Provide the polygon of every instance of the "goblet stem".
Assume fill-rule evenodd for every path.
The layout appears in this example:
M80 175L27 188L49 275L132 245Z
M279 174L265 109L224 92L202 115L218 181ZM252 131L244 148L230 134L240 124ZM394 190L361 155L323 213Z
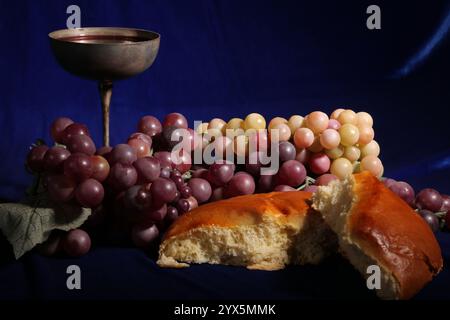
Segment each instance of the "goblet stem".
M111 98L113 85L112 81L107 80L99 81L99 89L101 100L103 119L103 142L104 146L109 146L109 115Z

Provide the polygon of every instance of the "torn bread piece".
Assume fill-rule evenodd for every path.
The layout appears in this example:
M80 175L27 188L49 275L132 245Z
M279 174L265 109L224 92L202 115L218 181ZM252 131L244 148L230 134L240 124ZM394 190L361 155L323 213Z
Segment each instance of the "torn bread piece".
M171 226L166 234L160 247L158 265L165 267L187 267L191 263L205 263L244 266L250 269L267 270L276 270L284 268L288 264L317 264L327 256L335 252L337 248L337 240L334 234L324 222L320 214L312 209L309 204L312 194L307 192L279 192L242 196L203 205L182 216Z
M320 211L325 221L336 234L339 240L339 250L366 279L372 274L367 272L369 265L378 265L381 271L381 284L380 289L376 291L379 297L386 299L407 299L413 296L441 270L443 263L440 248L434 235L430 228L423 220L409 205L387 188L375 177L367 171L349 177L344 181L333 181L327 186L320 187L313 197L313 208Z

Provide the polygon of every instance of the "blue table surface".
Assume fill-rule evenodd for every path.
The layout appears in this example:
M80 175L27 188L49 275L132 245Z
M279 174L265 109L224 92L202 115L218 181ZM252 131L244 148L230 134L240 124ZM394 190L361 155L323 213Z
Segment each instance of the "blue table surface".
M366 289L365 282L359 274L347 261L339 257L332 258L318 266L290 266L280 271L256 271L238 267L215 265L196 265L183 269L165 269L157 266L153 255L134 248L97 247L81 258L74 259L64 258L48 258L35 253L28 254L18 261L4 263L0 268L0 300L9 299L156 299L166 300L179 299L281 299L285 300L306 299L359 299L370 300L377 299L373 292ZM438 234L438 239L442 249L445 266L441 273L413 299L450 299L450 271L448 267L450 260L450 234ZM66 286L67 275L66 270L69 265L79 265L81 272L81 290L68 290Z

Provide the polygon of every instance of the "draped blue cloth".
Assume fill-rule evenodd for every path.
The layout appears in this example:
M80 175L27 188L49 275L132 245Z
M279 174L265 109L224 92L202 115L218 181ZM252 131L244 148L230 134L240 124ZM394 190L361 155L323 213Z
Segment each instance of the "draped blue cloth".
M138 118L149 113L160 118L172 111L184 112L192 125L194 120L240 117L252 112L262 113L269 119L275 116L304 115L314 110L330 111L341 106L369 112L374 116L375 137L379 143L386 176L407 181L417 190L431 186L443 193L450 193L450 158L449 109L450 49L447 26L449 11L449 1L376 1L381 9L381 30L368 30L366 9L371 1L348 2L316 1L217 0L171 1L79 0L82 26L119 26L149 29L161 33L161 45L158 57L150 70L132 79L115 83L111 108L112 144L121 143L135 130ZM341 259L319 267L293 267L277 272L248 271L241 268L218 266L197 266L184 270L163 270L156 267L153 256L135 249L98 247L80 260L44 258L31 253L16 262L5 261L0 267L0 297L5 298L212 298L257 298L372 297L355 271ZM14 201L21 198L32 177L24 171L23 164L29 145L40 137L50 143L49 127L54 118L64 115L88 125L96 143L101 141L101 113L96 83L69 75L59 67L51 54L47 33L66 27L66 9L74 1L12 1L0 0L0 34L2 41L0 52L0 199ZM416 298L448 298L449 273L445 271ZM65 268L72 263L80 264L83 272L83 291L68 291L65 286ZM447 263L449 258L450 235L442 233L438 237Z

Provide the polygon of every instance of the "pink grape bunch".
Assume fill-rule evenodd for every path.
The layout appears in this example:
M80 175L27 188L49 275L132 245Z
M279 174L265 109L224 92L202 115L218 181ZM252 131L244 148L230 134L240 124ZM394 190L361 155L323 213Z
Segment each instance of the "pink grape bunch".
M389 178L383 178L382 180L386 187L387 187L406 202L409 205L423 218L434 232L441 230L450 229L450 195L440 194L437 190L430 188L425 188L416 194L412 186L404 181L399 181Z
M363 112L356 113L352 110L348 109L336 109L330 116L320 111L314 111L309 114L303 119L298 121L299 126L291 126L293 130L293 140L298 152L298 157L307 164L311 172L317 175L328 173L332 174L340 179L344 179L352 173L366 170L378 177L382 176L384 169L381 161L378 157L380 153L380 148L378 144L374 139L373 120L369 113Z
M378 177L382 176L384 169L379 157L380 147L374 139L373 118L366 112L355 112L349 109L337 109L330 116L320 111L314 111L305 116L293 115L288 119L281 117L274 117L267 125L266 120L261 114L252 113L243 118L232 118L227 122L216 117L209 122L202 122L196 129L196 133L203 135L213 130L216 136L213 142L203 141L202 148L206 148L209 144L214 143L221 152L231 148L236 158L240 156L246 158L245 168L239 168L235 180L243 172L248 173L241 177L245 183L239 183L242 186L248 185L248 190L233 193L236 183L229 183L224 186L219 186L215 193L224 197L256 192L289 191L300 189L314 192L318 186L323 185L334 179L344 179L352 173L367 170ZM267 152L273 138L273 132L277 133L280 167L271 174L261 175L261 168L266 167L260 163L261 153ZM252 141L257 145L256 151L249 149ZM306 177L313 177L317 179L317 183L313 184ZM233 133L230 138L229 131Z

